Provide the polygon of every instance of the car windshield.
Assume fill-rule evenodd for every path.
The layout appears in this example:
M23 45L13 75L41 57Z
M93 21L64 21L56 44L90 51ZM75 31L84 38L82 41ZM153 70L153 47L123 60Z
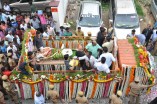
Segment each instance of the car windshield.
M100 21L101 23L100 18L100 16L98 15L88 15L90 14L86 15L85 14L81 15L79 22L80 27L81 26L88 27L99 27L100 25Z
M115 20L115 27L117 28L121 28L128 29L135 28L139 27L139 23L138 16L135 14L117 14Z

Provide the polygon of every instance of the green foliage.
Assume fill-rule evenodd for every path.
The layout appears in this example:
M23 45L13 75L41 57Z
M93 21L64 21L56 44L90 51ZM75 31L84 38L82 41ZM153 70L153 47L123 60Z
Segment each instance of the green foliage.
M108 9L109 11L109 2L105 3L102 3L102 9L107 11Z
M132 38L127 40L129 41L128 42L132 44L134 50L134 54L136 59L137 68L138 67L140 66L140 62L139 57L138 48L134 43L134 39Z
M143 9L142 8L138 0L134 0L135 2L135 4L138 15L143 17L144 15Z

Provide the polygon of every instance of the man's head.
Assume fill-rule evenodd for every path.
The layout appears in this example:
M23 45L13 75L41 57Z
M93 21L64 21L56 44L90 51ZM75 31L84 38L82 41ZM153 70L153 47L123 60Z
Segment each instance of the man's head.
M52 90L54 89L54 85L49 85L49 89Z
M47 28L50 28L51 27L50 24L47 24Z
M65 30L68 32L70 32L68 31L70 30L68 26Z
M78 27L78 31L80 32L81 31L81 27Z
M78 94L78 96L83 97L84 93L81 91L79 91Z
M134 35L135 35L136 30L134 28L132 31L133 36Z
M135 77L134 81L135 83L139 83L140 79L139 77Z
M95 46L96 46L97 43L96 40L92 40L92 45Z
M117 96L120 97L122 96L122 91L120 90L117 91Z
M37 37L40 37L41 33L40 31L37 31L36 34Z
M7 2L4 2L4 6L7 6Z
M87 33L88 36L92 36L92 33L90 32Z
M28 58L33 58L34 57L34 53L30 51L28 53Z
M105 29L105 28L101 26L100 28L100 32L104 31Z
M62 26L60 26L60 30L63 30L65 28Z
M12 47L13 47L13 42L9 41L9 46Z
M64 54L64 60L68 60L69 56L67 53L65 56Z
M103 65L106 61L106 58L104 57L101 58L101 62Z
M34 15L32 18L35 22L36 18Z
M87 51L86 54L87 56L91 56L92 54L92 52L91 51Z
M38 90L36 93L37 98L38 97L42 96L41 95L41 94Z
M107 36L106 39L109 43L111 39L110 36Z
M107 47L103 47L103 50L106 54L108 52L108 48Z

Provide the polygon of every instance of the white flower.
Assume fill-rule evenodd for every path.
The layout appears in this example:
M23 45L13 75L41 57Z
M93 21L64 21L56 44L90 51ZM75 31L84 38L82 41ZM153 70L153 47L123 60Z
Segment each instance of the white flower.
M72 79L72 77L69 78Z
M81 75L77 74L78 77Z
M57 80L59 80L58 78Z
M41 75L41 79L46 79L46 76L45 75Z

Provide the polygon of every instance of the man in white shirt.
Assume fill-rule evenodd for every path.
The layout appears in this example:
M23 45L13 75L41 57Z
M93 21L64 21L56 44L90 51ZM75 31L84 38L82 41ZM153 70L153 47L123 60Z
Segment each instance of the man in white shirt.
M16 56L17 50L17 49L15 45L13 45L13 42L9 42L9 46L7 48L7 54L9 50L12 50L13 52L13 58L16 59L17 59L17 54Z
M20 28L23 28L26 32L27 28L27 23L26 25L25 21L22 21L21 25L20 23Z
M6 12L8 15L11 10L9 5L5 2L3 8L5 12L6 10Z
M13 37L12 32L13 31L8 31L8 35L7 33L6 38L9 40L7 41L13 42L14 35Z
M80 60L86 60L84 61L89 62L91 67L93 68L95 63L97 59L93 56L92 57L92 52L88 51L85 53L87 54L82 57L77 58Z
M13 15L13 13L11 11L9 16L8 14L8 18L11 20L15 20L14 21L16 20L16 15Z
M44 39L45 38L49 38L49 33L48 35L47 29L45 29L42 35Z
M106 59L106 63L110 69L113 68L114 68L113 66L112 68L112 62L115 62L116 61L112 54L108 52L108 48L106 47L103 48L104 52L104 53L99 56L101 57L97 60L100 61L102 57L105 57ZM113 65L114 66L114 63Z
M101 62L96 62L94 65L94 66L98 71L102 71L106 73L110 73L110 69L109 69L107 64L105 63L106 59L105 57L101 57Z

